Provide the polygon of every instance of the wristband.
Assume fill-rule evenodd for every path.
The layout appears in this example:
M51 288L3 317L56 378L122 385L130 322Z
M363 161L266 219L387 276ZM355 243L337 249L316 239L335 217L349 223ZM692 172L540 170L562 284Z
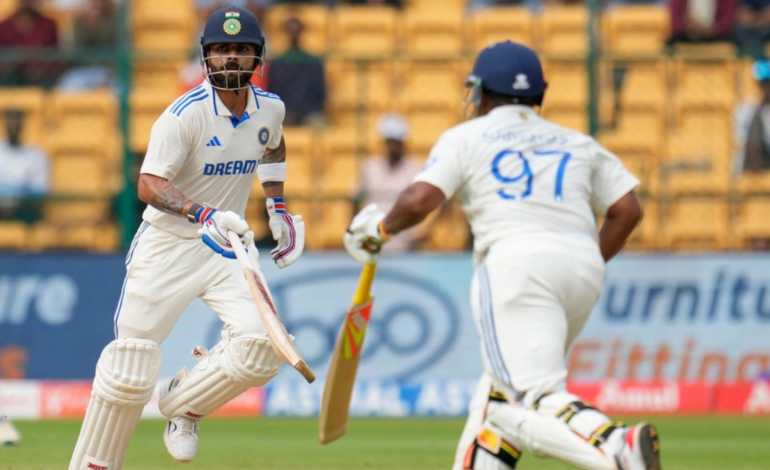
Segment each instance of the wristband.
M269 182L286 182L287 166L286 162L281 162L279 163L270 163L258 165L257 172L259 179L262 184Z
M386 241L390 239L390 236L385 229L384 224L384 220L378 224L378 231L383 241Z

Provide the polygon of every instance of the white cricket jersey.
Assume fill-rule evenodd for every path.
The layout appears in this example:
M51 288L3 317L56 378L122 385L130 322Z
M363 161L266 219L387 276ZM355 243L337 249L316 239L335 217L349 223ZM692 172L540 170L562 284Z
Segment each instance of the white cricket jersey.
M258 164L266 148L276 148L280 144L285 107L279 97L254 86L240 91L247 94L248 104L240 120L232 116L210 84L204 81L201 85L185 94L169 106L154 124L147 153L140 172L163 177L189 199L201 205L207 204L219 210L231 210L243 216L255 177ZM195 238L200 227L183 217L162 212L149 205L143 213L143 219L161 229L184 238Z
M508 105L495 108L488 114L457 125L444 133L434 146L424 169L415 179L436 186L449 198L456 194L472 228L476 252L483 252L500 240L557 243L567 237L598 242L595 213L605 214L609 207L640 184L638 179L628 172L620 160L590 137L542 119L530 106Z

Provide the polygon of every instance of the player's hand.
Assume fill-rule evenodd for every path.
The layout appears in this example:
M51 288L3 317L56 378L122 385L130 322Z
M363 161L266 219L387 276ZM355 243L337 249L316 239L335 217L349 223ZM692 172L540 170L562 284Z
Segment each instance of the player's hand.
M200 221L202 228L197 231L202 237L202 241L214 251L229 259L236 259L231 243L226 235L230 229L241 236L241 240L246 250L252 244L254 237L254 233L250 230L247 222L240 216L234 212L230 211L218 211L212 208L202 208L201 214L196 214L196 220Z
M266 202L269 218L268 224L272 233L273 239L277 242L277 246L271 252L271 257L277 266L282 269L294 263L301 255L304 249L305 229L304 223L301 215L291 215L286 212L284 198L268 198Z
M376 204L370 204L357 214L353 219L344 236L344 244L347 251L355 260L363 264L370 264L378 261L381 247L384 243L388 241L389 237L380 231L380 224L386 215L379 209Z

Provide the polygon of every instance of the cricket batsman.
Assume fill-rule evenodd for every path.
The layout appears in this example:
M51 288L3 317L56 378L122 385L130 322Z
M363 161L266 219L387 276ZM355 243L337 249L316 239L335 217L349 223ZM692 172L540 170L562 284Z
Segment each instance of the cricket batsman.
M514 468L522 452L556 459L574 467L592 470L660 470L657 429L643 422L631 427L614 422L593 406L566 390L565 355L587 320L601 293L605 263L618 253L643 215L634 191L639 182L616 157L590 137L549 122L539 115L547 85L539 58L530 48L509 41L492 45L480 52L468 81L473 118L446 131L432 149L426 166L387 215L370 205L355 216L343 240L350 255L364 264L377 261L380 247L394 235L417 224L449 198L456 196L470 223L474 237L475 270L471 288L472 311L480 336L485 371L456 455L455 469L501 470ZM606 216L597 234L595 213Z
M275 354L227 235L229 230L237 233L248 250L253 265L258 266L258 255L249 226L243 217L254 179L258 176L266 194L270 228L277 245L270 257L282 269L298 260L304 248L304 224L299 216L288 215L282 193L286 174L286 147L281 133L285 109L280 98L249 84L253 74L262 74L266 45L258 19L246 9L231 7L216 10L206 22L201 42L204 82L171 104L155 123L138 183L139 199L149 204L126 258L126 276L114 318L115 339L105 347L97 363L91 397L69 470L121 470L129 442L143 410L154 392L161 365L161 346L189 304L200 297L223 321L222 340L210 351L198 346L192 352L198 363L190 370L182 369L175 378L161 385L160 410L168 419L163 438L170 455L180 462L189 462L197 455L199 421L250 388L264 385L278 373L283 361Z

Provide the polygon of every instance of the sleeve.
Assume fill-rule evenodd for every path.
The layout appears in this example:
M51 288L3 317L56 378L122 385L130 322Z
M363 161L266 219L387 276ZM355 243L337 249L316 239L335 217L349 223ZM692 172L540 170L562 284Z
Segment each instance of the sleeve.
M285 106L283 102L279 100L275 100L278 104L276 111L276 124L275 130L272 134L266 146L269 149L273 149L277 148L280 144L282 136L283 122L285 115Z
M609 208L625 195L636 188L640 183L638 179L626 169L621 160L615 155L597 144L590 148L593 163L592 174L592 187L591 204L594 211L600 214L605 214Z
M431 150L428 160L420 173L415 177L414 182L424 182L433 185L442 191L447 199L451 198L454 194L462 185L464 181L463 169L461 157L463 149L462 141L454 134L448 133L444 133Z
M168 112L164 112L153 125L149 145L140 173L145 174L150 174L167 179L173 178L184 163L192 147L192 140L184 122L179 118Z

